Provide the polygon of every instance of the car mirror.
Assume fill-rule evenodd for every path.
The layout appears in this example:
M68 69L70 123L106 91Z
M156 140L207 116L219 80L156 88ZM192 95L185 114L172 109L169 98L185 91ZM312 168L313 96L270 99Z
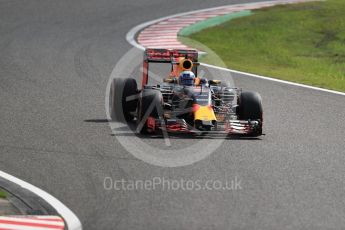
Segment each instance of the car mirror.
M165 78L164 81L166 83L176 83L177 81L177 79L175 78Z
M221 80L209 80L209 85L219 85L221 82Z

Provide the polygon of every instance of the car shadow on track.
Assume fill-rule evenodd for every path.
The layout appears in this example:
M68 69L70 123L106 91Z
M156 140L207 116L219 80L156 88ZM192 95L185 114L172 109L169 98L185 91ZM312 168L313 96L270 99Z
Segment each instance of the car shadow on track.
M108 123L109 122L108 119L86 119L88 120L84 120L84 122L93 123Z

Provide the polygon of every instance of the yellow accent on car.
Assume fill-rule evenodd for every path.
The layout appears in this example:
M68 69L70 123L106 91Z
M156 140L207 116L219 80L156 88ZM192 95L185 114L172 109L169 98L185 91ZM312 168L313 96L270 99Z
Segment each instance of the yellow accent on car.
M197 106L197 107L194 112L194 120L209 121L215 121L217 120L215 114L213 110L210 106Z

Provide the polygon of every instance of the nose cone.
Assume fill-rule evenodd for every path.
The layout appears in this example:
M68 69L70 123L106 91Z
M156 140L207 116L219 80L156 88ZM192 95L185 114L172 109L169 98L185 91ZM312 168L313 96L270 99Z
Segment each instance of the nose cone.
M194 120L205 121L203 122L210 121L208 122L216 121L216 117L213 110L211 106L205 106L195 105L193 106L194 116Z

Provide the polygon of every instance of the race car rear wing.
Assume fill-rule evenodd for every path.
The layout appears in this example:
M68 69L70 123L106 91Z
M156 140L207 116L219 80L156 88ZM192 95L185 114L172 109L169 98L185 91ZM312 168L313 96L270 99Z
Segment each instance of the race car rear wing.
M198 51L194 50L182 49L159 49L149 48L151 49L146 49L144 53L144 61L147 62L167 63L171 63L175 61L177 58L182 57L189 59L193 62L197 63L198 61Z
M180 56L181 57L188 59L192 62L194 71L193 71L197 76L197 68L195 68L199 65L198 58L198 51L189 49L161 49L149 48L144 51L143 72L142 85L142 89L148 83L149 63L153 62L154 63L165 63L178 64L177 60Z

